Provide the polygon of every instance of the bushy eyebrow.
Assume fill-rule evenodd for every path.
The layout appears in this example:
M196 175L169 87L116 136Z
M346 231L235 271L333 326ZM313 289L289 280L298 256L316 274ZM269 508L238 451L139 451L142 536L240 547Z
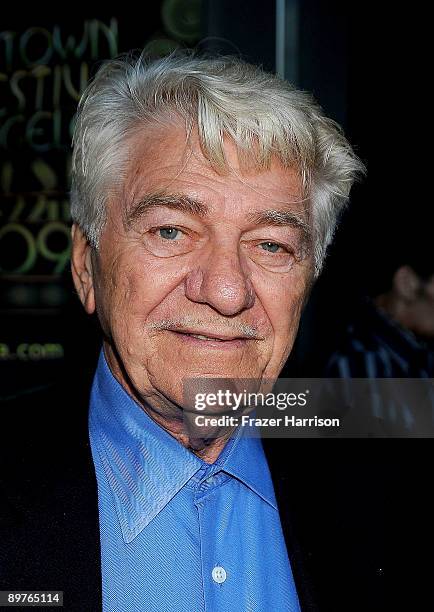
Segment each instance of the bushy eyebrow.
M302 230L305 239L309 240L311 237L311 229L309 224L301 215L288 210L278 209L269 209L269 210L249 212L247 216L251 222L257 225L289 226Z
M126 212L124 216L124 224L126 229L130 229L150 208L161 207L166 207L182 211L196 216L205 217L208 212L208 207L200 201L182 194L161 194L155 193L146 196L133 204Z
M147 195L136 202L126 211L124 218L124 224L126 229L130 229L150 208L159 207L166 207L174 209L204 218L208 213L209 209L207 205L200 201L183 194L169 194L156 193ZM281 209L270 209L268 210L248 212L246 216L251 223L258 225L288 226L301 230L305 241L309 242L311 238L311 229L309 225L301 215L289 210Z

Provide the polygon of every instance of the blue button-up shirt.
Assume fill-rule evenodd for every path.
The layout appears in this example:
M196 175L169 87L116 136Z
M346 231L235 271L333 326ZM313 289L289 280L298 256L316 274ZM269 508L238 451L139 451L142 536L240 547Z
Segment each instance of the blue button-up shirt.
M154 422L127 393L112 374L102 350L92 388L89 417L90 442L97 476L102 565L103 612L293 612L300 610L279 517L271 478L260 439L245 436L241 427L228 442L215 463L208 464L181 445L176 439Z

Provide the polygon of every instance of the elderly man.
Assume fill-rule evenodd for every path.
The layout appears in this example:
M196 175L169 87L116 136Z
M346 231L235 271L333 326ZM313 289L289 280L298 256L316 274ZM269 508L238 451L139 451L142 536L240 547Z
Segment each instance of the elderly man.
M64 390L53 411L58 426L57 439L45 432L43 464L52 468L56 484L43 484L30 498L37 509L31 527L13 528L19 535L15 560L1 588L62 589L67 610L101 610L113 612L295 611L310 598L288 529L283 534L273 482L260 440L243 436L241 428L230 436L190 436L183 414L192 410L184 398L183 380L225 378L263 381L277 378L292 348L304 302L320 269L341 208L347 201L351 185L363 168L336 124L326 117L311 97L274 76L234 58L207 59L182 54L155 61L120 59L103 65L81 99L75 127L72 178L72 273L76 289L87 313L97 313L103 333L103 344L88 403L91 462L84 442L79 457L77 439L84 439L83 406L75 398L75 389ZM33 492L41 467L22 468ZM20 503L11 513L24 526L27 512ZM40 427L40 417L28 416L26 424ZM94 491L97 482L98 508Z

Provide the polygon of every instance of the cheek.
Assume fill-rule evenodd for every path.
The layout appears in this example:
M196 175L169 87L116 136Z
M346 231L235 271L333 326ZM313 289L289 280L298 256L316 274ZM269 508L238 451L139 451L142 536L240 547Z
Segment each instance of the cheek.
M106 267L107 272L104 276L100 300L111 328L125 328L125 333L131 336L140 331L140 336L143 336L143 327L152 313L159 307L182 280L183 276L183 271L171 261L156 260L137 248L124 251L110 262Z
M306 277L301 274L299 276L295 275L279 276L268 280L262 303L273 329L273 338L272 355L266 372L274 373L282 368L292 348L297 332L307 288Z
M274 331L275 337L281 335L290 335L291 329L297 326L301 311L306 290L306 284L302 278L292 277L290 275L280 276L277 275L273 278L268 278L266 283L262 283L261 292L262 297L261 301L270 321Z
M275 334L275 340L274 345L276 351L288 351L292 346L297 332L302 309L303 299L303 295L291 295L280 296L280 301L276 300L271 307L270 317L272 322Z

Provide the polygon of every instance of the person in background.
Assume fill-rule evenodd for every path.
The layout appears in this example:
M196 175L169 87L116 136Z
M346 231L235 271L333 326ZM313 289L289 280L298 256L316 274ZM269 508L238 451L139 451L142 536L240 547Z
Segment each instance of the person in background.
M360 300L353 313L338 347L331 355L325 368L325 376L341 378L429 378L434 376L434 263L423 237L419 236L421 246L412 240L411 247L404 252L399 252L399 245L390 255L391 261L386 264L380 280L372 290L373 296L365 296Z

